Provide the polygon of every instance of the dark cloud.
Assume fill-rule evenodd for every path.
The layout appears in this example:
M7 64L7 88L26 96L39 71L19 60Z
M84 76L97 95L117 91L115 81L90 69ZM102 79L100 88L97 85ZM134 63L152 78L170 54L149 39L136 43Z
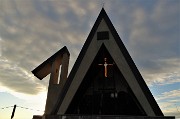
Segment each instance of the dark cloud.
M151 2L137 1L125 0L120 2L116 1L112 4L108 0L108 13L113 23L129 52L146 81L149 85L156 84L160 85L165 84L179 82L179 78L178 72L180 72L179 68L180 48L180 43L179 38L180 40L179 32L180 34L179 14L180 16L179 9L179 1L175 0L171 1L165 1L161 0L157 1L153 0Z
M0 83L4 86L18 92L30 94L36 94L40 91L44 90L47 86L47 80L42 81L41 84L37 83L36 78L29 72L41 63L54 53L65 45L68 47L71 53L71 61L73 63L78 54L79 50L82 46L88 31L89 24L91 15L94 13L86 14L85 9L81 8L79 2L72 2L75 4L69 4L73 1L61 1L63 2L55 1L14 1L9 0L5 1L1 1L0 24L0 36L2 45L1 46L1 65L1 78ZM90 6L89 5L88 10L93 10L94 7ZM6 62L2 59L7 59L7 62ZM87 3L92 5L92 2ZM71 62L70 67L73 67ZM65 5L67 7L62 7ZM8 67L5 66L8 65Z
M76 58L92 26L92 20L97 18L94 17L99 13L95 10L100 3L96 5L91 2L74 2L70 4L73 1L42 1L22 2L8 0L8 1L2 3L1 24L0 34L4 43L3 49L1 54L9 60L16 62L19 66L24 68L27 70L32 70L39 63L47 58L63 46L67 45L71 53L72 61ZM178 48L179 43L178 38L179 40L178 4L175 2L165 1L149 2L152 4L146 4L142 1L124 1L120 2L116 1L113 4L108 2L104 5L108 8L108 13L121 37L138 66L142 69L146 69L146 71L164 71L165 64L160 63L161 59L174 59L178 58L179 51ZM129 8L129 2L131 3Z
M129 0L129 1L118 2L114 5L120 7L110 7L111 11L113 11L111 15L112 20L115 24L115 26L132 57L137 65L146 81L150 84L156 83L162 84L179 82L179 76L177 72L180 72L179 68L180 48L180 43L179 38L180 40L179 32L180 34L179 14L180 16L179 9L179 1L175 0L171 1L162 1L164 0L154 1L150 2L150 4L146 4L142 1L133 1ZM127 8L127 4L131 3ZM169 75L171 75L170 77L169 79ZM117 15L118 12L118 17Z
M26 70L21 67L18 66L18 64L13 63L2 57L0 57L0 77L1 75L0 81L0 85L4 87L8 87L9 89L14 91L17 92L28 94L38 94L36 93L46 90L43 88L45 88L44 86L36 81L35 80L34 76L30 74L30 72Z

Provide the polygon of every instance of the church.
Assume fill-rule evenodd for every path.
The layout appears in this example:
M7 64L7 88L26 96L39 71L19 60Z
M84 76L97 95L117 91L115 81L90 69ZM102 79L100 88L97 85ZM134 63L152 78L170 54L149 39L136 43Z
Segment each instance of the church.
M108 16L103 7L90 32L78 57L68 77L68 69L70 54L66 46L61 49L33 70L32 72L37 78L41 80L45 77L50 74L50 78L44 115L40 116L34 115L32 119L176 119L172 116L164 116L156 101L150 91L144 80L123 43Z

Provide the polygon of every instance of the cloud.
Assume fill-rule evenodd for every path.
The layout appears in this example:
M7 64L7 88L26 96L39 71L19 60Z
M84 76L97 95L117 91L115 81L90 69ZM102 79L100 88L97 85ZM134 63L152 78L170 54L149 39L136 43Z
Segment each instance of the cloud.
M101 2L94 0L89 1L79 0L76 1L72 0L49 0L45 1L37 0L27 1L9 0L0 1L0 38L1 36L0 45L0 85L4 88L0 90L5 90L27 94L35 95L47 89L48 82L48 78L40 81L34 77L30 71L32 70L65 45L67 46L70 52L70 65L69 72L79 53L93 25L102 6ZM178 5L179 1L173 0L169 1L167 0L163 0L148 2L127 0L123 1L113 0L115 1L105 1L105 8L116 29L126 46L141 73L148 84L150 86L155 84L160 85L172 84L178 82L180 78L179 52L179 31L180 33L179 24L179 7Z
M30 94L34 95L42 91L45 91L47 87L49 79L45 79L40 82L34 77L30 71L32 70L49 57L65 45L69 48L71 54L70 65L70 70L73 64L73 63L77 57L80 50L90 29L90 23L92 19L92 15L96 9L96 5L94 5L93 1L86 3L87 2L67 1L39 1L35 0L29 1L16 1L9 0L5 1L1 1L0 8L1 9L0 16L0 33L1 37L0 44L0 78L1 90L5 89L12 92L17 92L26 94Z
M179 103L180 105L180 89L176 90L174 90L167 92L165 92L159 95L155 96L156 99L159 104L160 107L165 115L170 116L176 115L176 119L178 116L180 119L179 107L180 107Z
M155 99L160 100L164 100L177 98L177 100L172 100L170 101L172 102L176 102L177 101L177 103L180 102L180 100L178 100L180 97L180 89L176 90L174 90L167 92L165 92L160 95L156 96L157 98Z
M28 94L38 94L40 92L45 91L45 89L46 87L36 81L35 80L34 76L28 71L27 71L21 67L20 67L12 62L2 57L0 57L0 76L1 74L0 82L1 80L0 84L2 87L6 87L10 90L16 92L18 92Z
M132 19L130 23L131 24L126 27L130 27L129 34L127 38L128 40L127 44L127 48L130 49L129 51L134 60L148 84L152 84L156 83L165 84L179 82L179 76L180 70L178 69L179 65L180 52L179 45L180 45L179 38L180 27L179 26L179 9L177 1L163 1L159 0L154 4L154 8L153 8L148 11L145 8L141 7L132 8L132 10L129 18L133 18Z
M143 62L145 63L144 66L146 66L146 70L142 69L141 70L141 71L149 86L156 85L164 85L176 83L180 82L180 68L179 70L180 64L179 65L180 59L174 58L170 58L168 59L163 59L147 61Z
M2 40L0 36L0 56L2 56Z
M179 1L175 0L170 1L166 0L159 0L157 1L153 0L150 2L139 1L135 1L129 0L120 2L115 0L114 4L110 4L108 14L123 41L131 56L141 73L145 80L149 86L156 85L162 85L171 84L179 82L180 76L179 77L180 71L179 67L180 51L180 43L179 38L180 40L179 32L180 34L179 13ZM131 4L128 3L131 2Z

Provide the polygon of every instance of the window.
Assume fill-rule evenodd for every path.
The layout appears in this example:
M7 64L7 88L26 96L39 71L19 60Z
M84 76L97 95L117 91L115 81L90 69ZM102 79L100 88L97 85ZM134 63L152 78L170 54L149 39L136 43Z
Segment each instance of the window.
M109 32L107 31L99 31L101 32L97 32L97 40L109 40Z

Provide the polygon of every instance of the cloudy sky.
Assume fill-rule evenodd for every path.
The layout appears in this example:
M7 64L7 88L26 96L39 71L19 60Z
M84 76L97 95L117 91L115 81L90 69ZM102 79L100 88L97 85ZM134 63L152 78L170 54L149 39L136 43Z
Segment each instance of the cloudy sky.
M3 107L13 106L15 104L29 109L17 107L15 117L17 119L31 119L33 114L42 114L43 112L46 99L46 95L49 77L41 81L32 75L31 71L53 54L64 46L67 46L71 54L69 70L69 73L88 35L101 9L103 4L102 0L20 0L0 0L0 118L9 119L11 115L12 107L3 109ZM165 115L174 115L180 118L180 36L180 0L104 0L105 4L104 7L107 13L138 68L159 105Z

